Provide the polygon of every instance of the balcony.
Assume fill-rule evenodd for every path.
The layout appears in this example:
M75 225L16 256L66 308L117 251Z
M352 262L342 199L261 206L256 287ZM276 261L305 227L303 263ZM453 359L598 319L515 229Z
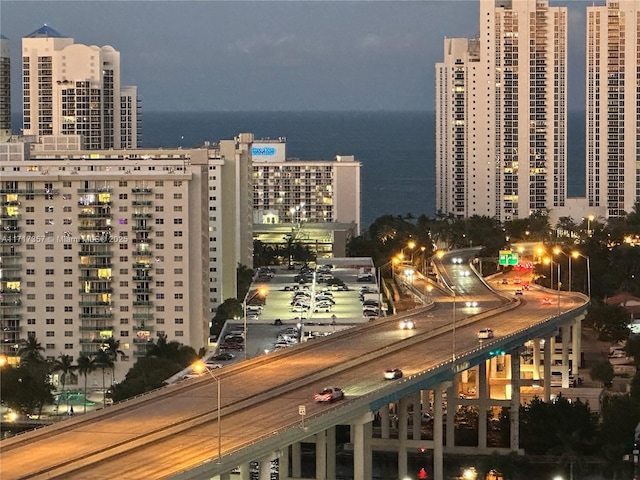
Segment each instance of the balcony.
M106 328L102 326L92 325L80 325L79 330L82 331L92 331L97 332L105 329Z
M111 207L112 203L111 201L95 201L91 202L84 200L80 200L82 201L78 201L78 206L83 207Z
M95 294L112 294L113 292L113 288L93 288L89 290L81 289L79 289L79 293L82 294L88 294L86 295Z
M152 256L152 252L148 250L134 250L131 254L135 257L150 257Z
M56 189L6 189L0 188L0 194L14 194L37 195L58 195L60 190Z
M154 316L152 312L149 312L145 313L133 313L133 319L136 320L149 320L154 318ZM150 329L153 327L146 327L146 329ZM138 328L134 326L134 331Z
M141 331L153 331L155 327L151 326L147 326L141 325L142 326L135 325L133 326L133 330L134 332Z
M109 258L113 257L113 252L109 251L87 251L83 250L83 251L78 252L79 256L98 257L105 257Z
M152 293L152 289L150 288L134 288L133 291L134 294L150 294Z
M81 188L77 189L77 193L80 194L85 194L106 193L112 193L112 189L107 187L95 187L91 188Z
M15 251L6 251L0 252L0 258L15 258L22 257L22 253L14 250Z
M82 299L79 303L80 308L81 307L107 307L112 306L112 302L91 301L82 301Z
M153 340L151 339L147 339L134 337L133 339L133 343L136 344L153 344Z
M2 327L2 333L5 334L14 334L19 333L23 330L20 326L16 325L10 325Z
M139 270L141 269L146 270L151 268L151 266L149 263L141 262L137 262L132 265L132 266L134 269Z
M78 279L79 281L84 282L90 281L91 282L108 282L112 281L112 278L107 278L96 276L79 276Z
M152 281L152 278L154 278L150 275L137 275L133 276L133 278L134 281Z
M136 300L134 301L133 302L133 306L139 307L143 306L145 307L149 307L153 306L153 305L152 301L146 300Z
M0 308L20 307L21 306L21 302L20 300L16 300L14 301L7 302L3 301L0 301Z
M85 225L81 226L78 226L78 231L83 232L81 231L94 232L110 232L112 229L112 227L108 225Z
M150 244L154 241L150 238L135 238L132 240L133 244Z
M16 221L21 219L21 215L19 214L15 214L11 215L7 213L0 213L0 219L7 220L16 220Z
M98 319L112 320L114 318L114 314L109 312L105 312L103 313L80 313L79 316L80 320Z
M78 218L82 219L91 218L109 218L109 219L113 218L113 214L112 214L108 212L104 212L90 213L82 212L78 214Z
M133 200L132 205L135 207L139 207L150 206L152 205L152 201L150 200Z
M132 231L136 232L143 231L147 231L147 232L152 230L152 226L146 225L137 225L131 227Z
M8 321L6 320L12 321L10 320L16 321L21 320L22 316L22 314L18 313L5 313L0 311L0 321Z
M0 202L0 205L5 206L20 206L20 203L22 203L18 200L7 200Z
M132 193L137 194L150 194L152 193L152 189L151 188L147 188L135 187L136 188L132 188Z
M20 276L12 275L6 275L1 278L2 281L7 282L17 282L21 281L21 277Z
M133 212L132 217L134 220L139 219L151 219L152 217L151 213L134 213Z
M82 345L99 345L103 343L105 341L99 338L80 338L78 342Z
M22 266L21 264L8 264L2 263L0 267L0 270L19 270L23 267Z
M112 263L102 263L92 264L80 263L79 265L78 263L78 268L82 270L104 269L114 268Z
M17 295L21 294L21 290L19 289L0 289L0 294L5 295Z

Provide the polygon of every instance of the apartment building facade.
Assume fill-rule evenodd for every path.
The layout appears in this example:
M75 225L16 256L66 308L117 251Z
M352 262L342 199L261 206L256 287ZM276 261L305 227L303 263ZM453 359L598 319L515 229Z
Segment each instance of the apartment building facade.
M22 39L23 119L23 134L28 135L81 135L83 142L82 148L89 150L131 148L139 147L140 108L136 87L121 87L120 53L110 46L99 47L76 44L73 38L62 35L54 29L45 25Z
M531 213L564 206L566 196L566 114L567 12L565 7L550 7L547 0L480 0L480 36L475 39L444 39L444 60L436 65L436 156L437 210L457 216L485 215L505 220L528 217Z
M88 150L32 151L25 143L5 142L0 145L0 308L0 355L15 356L22 341L31 336L36 337L45 349L45 357L56 357L62 353L77 358L80 354L95 355L109 337L118 340L124 355L116 364L115 378L121 379L138 357L144 356L159 334L197 349L208 346L211 310L225 298L236 296L235 280L225 287L222 278L234 278L240 254L224 242L222 232L235 232L239 219L225 219L221 212L239 210L234 198L227 204L217 194L228 181L226 174L238 176L231 166L224 172L224 161L215 149L171 150Z
M10 41L0 33L0 142L5 140L11 135L11 80Z
M640 98L640 0L630 0L616 1L608 0L604 6L587 6L586 63L586 171L587 181L586 190L588 206L594 209L601 207L606 217L620 217L631 211L640 197Z

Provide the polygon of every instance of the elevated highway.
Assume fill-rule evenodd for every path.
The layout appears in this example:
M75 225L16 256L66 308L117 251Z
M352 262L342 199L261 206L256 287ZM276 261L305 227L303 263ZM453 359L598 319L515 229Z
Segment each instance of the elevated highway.
M189 478L226 478L234 467L271 456L293 444L338 425L369 421L377 410L408 395L452 380L455 374L484 362L497 350L509 351L532 339L554 336L561 325L585 312L588 301L584 295L564 292L558 295L558 308L541 308L540 298L548 293L532 291L520 298L513 298L513 286L497 294L476 277L460 273L468 267L468 263L447 268L450 281L456 279L456 297L442 298L431 308L418 309L409 313L380 320L215 371L220 383L220 430L218 426L217 382L208 376L187 380L95 412L1 441L0 479L96 479L117 477L122 479ZM312 395L327 385L341 386L346 394L345 400L332 404L315 404ZM391 382L383 380L382 372L388 367L400 367L404 373L404 379ZM493 328L495 339L479 342L476 333L479 327ZM413 330L400 330L399 319L411 316L417 327ZM479 299L480 307L466 307L465 299ZM306 408L305 427L301 428L300 405Z

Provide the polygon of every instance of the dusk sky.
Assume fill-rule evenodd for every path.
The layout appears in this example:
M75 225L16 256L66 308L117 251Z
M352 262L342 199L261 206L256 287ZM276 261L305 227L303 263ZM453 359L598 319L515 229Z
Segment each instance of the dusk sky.
M0 32L11 41L13 111L21 112L21 38L46 24L78 43L101 46L110 45L121 53L122 85L138 85L143 111L370 110L434 110L434 64L442 60L444 37L475 37L478 33L479 2L474 0L412 1L379 2L375 1L282 1L95 1L21 1L1 0L0 5ZM584 105L585 8L593 1L569 0L550 4L569 6L569 109L582 109Z

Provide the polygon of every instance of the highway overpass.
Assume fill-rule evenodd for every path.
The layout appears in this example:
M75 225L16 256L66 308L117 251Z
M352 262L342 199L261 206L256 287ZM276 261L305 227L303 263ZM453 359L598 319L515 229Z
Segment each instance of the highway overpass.
M371 457L376 448L398 451L398 475L406 474L407 451L418 447L434 450L434 478L442 479L442 452L465 451L454 444L454 414L446 418L446 436L443 432L444 408L451 412L460 404L479 406L480 415L478 452L486 448L486 406L518 406L521 385L540 385L542 396L549 398L550 358L555 358L567 384L570 361L578 358L580 321L589 300L579 293L554 293L554 305L542 307L540 298L550 293L533 289L517 299L513 294L513 286L494 281L491 290L479 277L461 274L469 265L441 265L457 295L438 298L433 308L423 308L401 315L382 319L297 346L216 370L213 375L187 380L95 412L1 441L0 477L4 479L91 479L230 478L230 471L240 465L240 479L249 479L249 461L260 461L260 479L269 479L269 461L279 458L281 479L300 477L300 442L316 442L316 477L321 480L335 477L335 425L351 425L351 441L354 453L354 479L371 479ZM430 397L434 414L433 439L422 439L419 422L410 426L408 411L427 410ZM314 404L313 394L325 386L342 386L346 399L330 404ZM510 451L518 451L517 408L512 408ZM468 385L470 371L474 371L474 394L462 399L457 395L460 384ZM533 341L533 366L522 365L520 349ZM388 367L401 367L404 378L387 382L381 373ZM476 332L481 327L493 328L496 337L479 343ZM399 320L410 316L417 326L414 330L399 329ZM480 302L479 307L466 307L469 298ZM382 424L374 436L372 426L375 419ZM560 331L562 344L554 340ZM303 426L300 411L305 411ZM392 409L397 416L392 424Z

